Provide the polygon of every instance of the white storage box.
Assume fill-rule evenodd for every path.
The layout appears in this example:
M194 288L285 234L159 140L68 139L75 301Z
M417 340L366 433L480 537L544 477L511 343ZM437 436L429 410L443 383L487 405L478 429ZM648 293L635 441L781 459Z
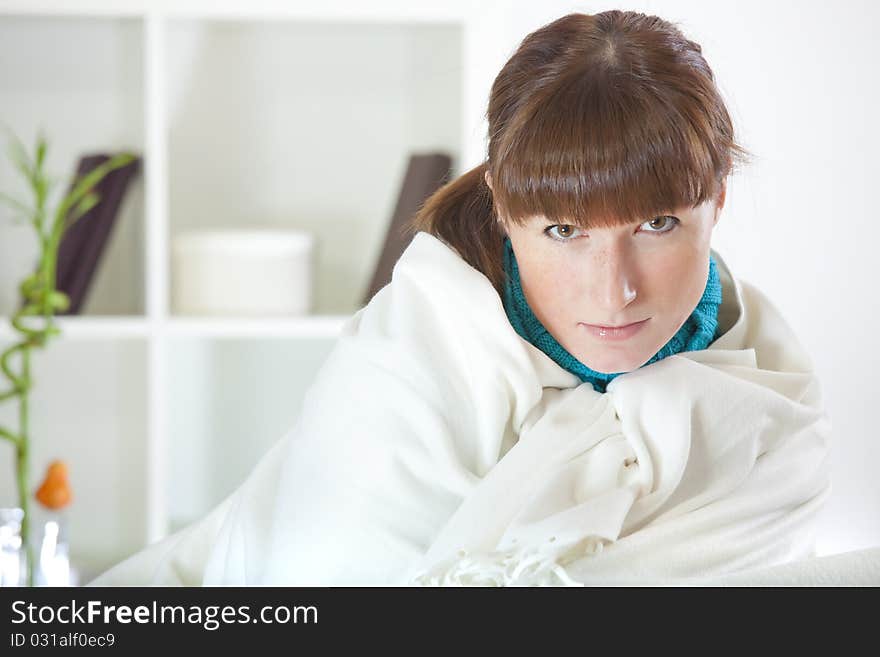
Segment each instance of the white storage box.
M174 314L189 315L280 316L303 315L311 312L312 306L314 235L305 232L262 229L233 229L229 230L204 230L180 234L173 239L172 305Z

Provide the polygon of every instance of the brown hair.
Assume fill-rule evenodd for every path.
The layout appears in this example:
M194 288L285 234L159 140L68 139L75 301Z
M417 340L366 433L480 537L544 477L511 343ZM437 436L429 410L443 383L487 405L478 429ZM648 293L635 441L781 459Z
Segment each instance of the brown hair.
M676 26L660 18L630 11L613 10L591 15L575 13L560 18L527 35L493 82L487 113L489 140L487 161L451 181L428 198L409 224L408 230L430 232L457 250L464 260L487 276L500 294L503 289L502 243L506 233L500 220L521 225L534 215L545 215L549 223L607 227L645 221L659 213L716 199L735 164L749 161L749 152L734 142L732 122L699 45L685 37ZM488 170L492 184L491 192L483 176Z

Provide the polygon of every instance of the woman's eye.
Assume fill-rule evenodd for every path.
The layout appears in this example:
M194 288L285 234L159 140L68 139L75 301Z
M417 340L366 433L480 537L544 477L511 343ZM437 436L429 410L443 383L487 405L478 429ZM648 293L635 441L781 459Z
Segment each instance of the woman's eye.
M546 228L544 232L548 234L553 239L560 241L570 241L578 229L576 226L570 225L551 225Z
M642 226L649 226L649 229L645 232L654 233L667 233L672 231L679 222L679 218L667 215L659 216L642 224Z
M648 226L643 232L658 234L665 234L673 231L680 222L679 218L669 215L662 215L643 223L640 227ZM563 242L572 241L580 229L577 226L562 224L547 226L544 231L548 236L557 241Z

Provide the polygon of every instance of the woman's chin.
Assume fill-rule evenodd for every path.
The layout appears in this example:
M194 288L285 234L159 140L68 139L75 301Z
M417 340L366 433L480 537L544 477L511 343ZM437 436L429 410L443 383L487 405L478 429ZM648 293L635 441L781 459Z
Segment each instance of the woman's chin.
M643 365L656 353L656 349L652 351L647 339L634 339L627 340L610 341L606 344L586 345L587 349L567 349L577 360L596 372L607 374L613 374L634 371Z
M628 372L637 369L648 359L628 358L618 358L578 359L584 364L591 369L599 373L608 374Z

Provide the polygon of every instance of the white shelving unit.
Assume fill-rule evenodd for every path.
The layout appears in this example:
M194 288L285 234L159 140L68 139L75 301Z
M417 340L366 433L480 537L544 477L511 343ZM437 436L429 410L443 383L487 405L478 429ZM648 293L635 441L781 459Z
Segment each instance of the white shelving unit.
M69 510L72 558L86 581L118 560L198 518L239 485L263 453L293 425L306 390L333 345L342 325L359 307L385 235L409 153L434 149L451 153L458 174L484 158L484 112L492 79L508 53L501 2L170 2L94 0L0 1L0 118L29 143L42 124L50 140L49 168L58 175L71 171L83 151L134 149L143 155L142 176L128 197L82 316L60 318L63 334L34 359L35 390L32 398L33 482L36 486L49 459L63 458L69 462L76 499ZM170 306L172 240L182 230L258 226L309 229L317 239L314 315L286 319L177 317ZM29 228L9 226L0 212L0 316L12 313L15 287L34 259ZM14 504L11 449L0 449L0 505ZM6 162L0 163L0 190L25 195ZM0 403L0 423L13 427L18 409ZM15 337L5 317L0 324L0 349Z

